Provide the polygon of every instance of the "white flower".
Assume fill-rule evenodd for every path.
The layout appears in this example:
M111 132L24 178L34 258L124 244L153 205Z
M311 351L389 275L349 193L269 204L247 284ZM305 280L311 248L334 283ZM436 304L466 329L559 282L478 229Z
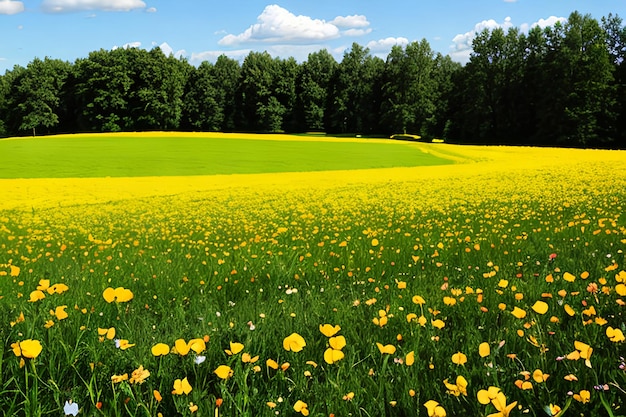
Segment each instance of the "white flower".
M65 415L68 415L77 416L79 411L79 407L77 403L75 403L71 400L69 400L65 402L64 407L64 411Z
M206 356L205 356L200 355L196 356L194 360L195 364L199 365L203 363L206 360Z

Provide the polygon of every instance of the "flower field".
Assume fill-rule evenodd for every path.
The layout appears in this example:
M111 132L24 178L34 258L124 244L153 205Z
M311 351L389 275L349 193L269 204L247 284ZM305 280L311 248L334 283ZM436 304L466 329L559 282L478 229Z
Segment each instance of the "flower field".
M173 177L0 180L0 291L2 351L0 355L0 410L7 415L376 416L467 416L626 415L626 256L626 153L617 151L515 148L489 148L418 144L424 151L457 161L454 165L303 173Z

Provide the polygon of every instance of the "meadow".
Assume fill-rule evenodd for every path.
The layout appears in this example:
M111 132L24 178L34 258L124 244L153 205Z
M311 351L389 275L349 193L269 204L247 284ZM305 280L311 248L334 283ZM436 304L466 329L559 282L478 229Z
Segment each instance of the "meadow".
M257 169L255 173L174 169L158 177L149 166L136 177L117 177L102 164L97 178L74 178L70 160L55 178L0 175L0 291L2 351L0 358L0 409L7 415L47 415L394 416L499 416L626 415L626 361L625 356L626 250L626 152L615 151L511 147L481 147L379 141L375 156L361 156L359 164L328 168L314 165L334 140L279 137L228 139L284 142L282 158L302 157L300 140L320 149L309 153L309 169L283 173ZM424 162L392 164L396 154L417 153ZM32 164L21 172L40 172L40 166ZM359 146L362 142L345 140L341 146ZM369 159L388 160L382 167Z

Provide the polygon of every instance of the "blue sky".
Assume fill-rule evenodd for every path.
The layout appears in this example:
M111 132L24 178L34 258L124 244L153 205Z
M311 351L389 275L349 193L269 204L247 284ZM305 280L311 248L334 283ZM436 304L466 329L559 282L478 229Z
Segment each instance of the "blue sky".
M327 49L339 60L354 41L370 48L371 53L385 58L392 45L426 39L435 51L450 55L455 61L466 62L473 34L483 28L515 26L525 31L534 24L545 25L566 17L575 10L598 19L612 12L626 19L626 0L441 0L437 1L411 0L195 0L0 0L0 74L16 65L25 66L36 57L49 57L71 61L85 57L93 50L132 46L150 49L158 45L167 53L183 56L195 66L204 60L213 61L222 53L240 60L252 50L267 51L274 56L287 57L292 56L302 62L310 52Z

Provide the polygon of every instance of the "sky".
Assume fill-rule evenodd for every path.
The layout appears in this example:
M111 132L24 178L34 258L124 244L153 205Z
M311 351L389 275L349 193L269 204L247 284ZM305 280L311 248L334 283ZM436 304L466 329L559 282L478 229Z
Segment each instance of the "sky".
M367 47L373 55L385 58L393 46L426 39L433 50L462 63L468 62L473 35L485 28L516 27L525 32L534 25L547 26L566 19L573 10L599 19L613 12L626 20L626 0L305 0L0 0L0 75L17 65L25 66L35 58L53 58L72 62L100 49L110 50L118 47L160 48L167 54L183 57L194 66L204 61L214 62L221 53L241 61L251 51L267 51L273 56L282 58L293 57L302 63L311 52L327 49L339 61L354 42Z

